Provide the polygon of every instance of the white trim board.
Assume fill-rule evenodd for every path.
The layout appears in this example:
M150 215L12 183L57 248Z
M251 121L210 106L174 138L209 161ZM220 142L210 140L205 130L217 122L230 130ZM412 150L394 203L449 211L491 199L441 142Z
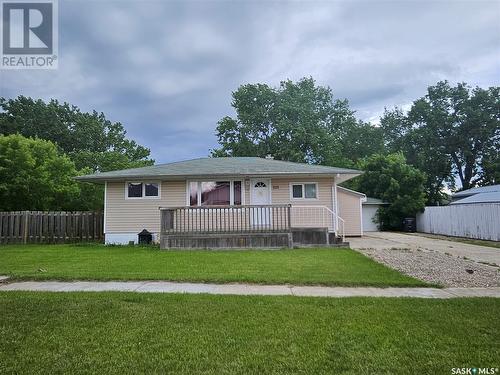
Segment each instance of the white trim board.
M338 189L340 189L345 192L349 194L350 194L362 197L362 198L366 198L366 195L363 193L352 190L341 186L337 186Z
M103 233L106 234L107 214L107 187L108 182L106 181L105 180L104 191L104 205L103 222L104 220L103 227Z

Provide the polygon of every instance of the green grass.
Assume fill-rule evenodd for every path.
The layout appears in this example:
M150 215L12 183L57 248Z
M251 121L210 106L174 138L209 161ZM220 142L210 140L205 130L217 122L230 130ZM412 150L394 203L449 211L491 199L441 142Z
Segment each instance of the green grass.
M98 245L87 246L65 245L31 245L23 246L14 245L0 247L0 274L5 274L17 279L48 280L52 279L69 280L164 280L224 283L231 282L263 283L270 284L276 283L358 286L428 286L423 282L405 275L379 264L359 253L348 249L306 249L267 251L260 250L230 251L162 251L155 248L106 246Z
M103 293L52 293L0 292L0 373L91 373L112 374L135 373L216 374L450 374L453 367L498 367L500 355L500 299L463 299L441 300L384 298L320 298Z

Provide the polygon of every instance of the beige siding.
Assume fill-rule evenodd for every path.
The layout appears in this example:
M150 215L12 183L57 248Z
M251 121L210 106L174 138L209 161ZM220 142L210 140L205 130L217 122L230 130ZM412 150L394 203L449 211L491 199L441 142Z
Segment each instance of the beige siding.
M360 201L361 197L347 192L341 189L338 189L338 201L339 215L345 222L345 235L350 236L358 236L362 235L361 222L361 206Z
M160 218L159 207L176 206L186 206L186 181L163 181L161 184L161 199L125 199L125 182L107 182L106 210L106 233L139 233L142 229L146 229L154 233L158 233L160 226Z
M161 186L161 199L125 199L125 182L108 182L107 186L106 207L106 233L138 233L144 228L154 233L158 233L160 228L160 218L159 207L186 206L186 181L162 181ZM271 179L272 204L292 204L292 206L325 206L334 211L332 200L332 191L333 179L283 178ZM339 214L346 222L346 232L351 235L361 235L359 197L350 195L339 190ZM297 209L295 214L297 221L293 219L292 226L317 226L320 221L322 226L332 226L331 217L328 212L319 210ZM318 199L291 199L290 186L292 182L303 183L317 182L318 186ZM245 183L245 204L251 204L250 197L250 186ZM318 211L330 218L329 222L318 219Z
M292 218L291 223L293 227L326 227L333 229L334 225L333 218L330 212L324 209L311 207L309 206L325 206L333 211L332 192L333 179L318 179L295 178L291 179L272 179L272 204L292 204L292 209L291 214ZM317 199L291 199L291 183L317 183Z
M293 179L271 179L272 189L272 204L279 204L305 205L309 206L316 205L325 206L332 209L332 191L333 179L319 179L295 178ZM291 199L290 186L291 183L316 183L318 184L318 199Z

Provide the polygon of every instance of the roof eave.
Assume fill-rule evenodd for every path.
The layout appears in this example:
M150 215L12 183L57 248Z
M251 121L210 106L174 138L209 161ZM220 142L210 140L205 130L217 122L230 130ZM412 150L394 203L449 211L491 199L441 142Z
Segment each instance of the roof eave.
M364 172L358 171L339 171L337 172L285 172L281 173L271 172L249 173L239 174L206 174L172 175L142 175L128 176L124 175L118 176L94 175L87 175L74 177L75 180L83 182L94 182L117 181L135 180L139 179L160 180L164 181L171 180L182 180L204 178L256 178L264 176L267 177L279 177L277 178L301 176L302 177L325 178L329 177L334 178L340 175L346 175L347 179L353 178L362 174Z

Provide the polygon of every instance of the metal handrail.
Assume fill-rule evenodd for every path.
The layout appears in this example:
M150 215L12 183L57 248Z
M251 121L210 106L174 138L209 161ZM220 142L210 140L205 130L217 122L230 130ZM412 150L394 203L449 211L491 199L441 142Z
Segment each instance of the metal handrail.
M337 234L341 236L343 242L345 242L345 220L328 207L323 205L295 205L297 206L292 206L292 209L308 208L311 209L323 209L327 211L332 217L332 223L335 223L335 230ZM338 223L340 222L341 224L341 228L340 230Z

